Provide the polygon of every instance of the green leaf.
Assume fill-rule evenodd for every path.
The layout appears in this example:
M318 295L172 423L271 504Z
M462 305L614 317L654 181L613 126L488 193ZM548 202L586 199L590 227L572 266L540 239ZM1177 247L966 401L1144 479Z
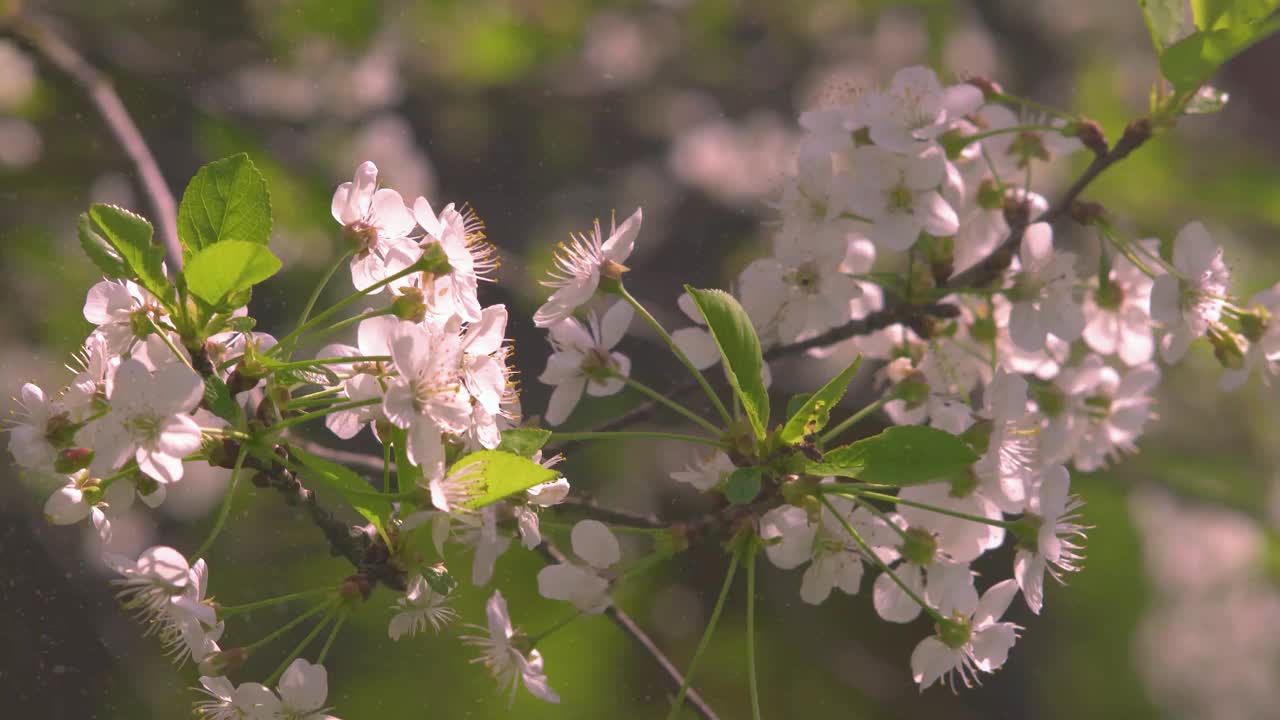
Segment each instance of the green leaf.
M421 468L413 464L409 459L407 451L407 433L405 429L393 427L391 435L395 459L398 487L403 490L419 483L423 476L423 472Z
M77 228L80 244L85 253L89 258L102 272L108 279L124 279L130 277L130 273L122 257L114 250L109 242L94 230L92 223L87 213L81 213L77 223Z
M859 368L861 361L860 356L843 371L810 397L799 409L790 415L780 434L780 440L789 445L800 441L806 435L821 431L829 422L831 408L840 402L849 384Z
M925 483L948 476L968 467L979 458L971 447L957 436L931 427L907 425L891 427L879 434L827 452L820 463L812 463L806 467L806 472L815 475L831 475L858 479L870 483L902 486Z
M189 291L212 306L218 306L230 295L250 288L275 274L281 268L281 262L266 246L251 242L231 240L207 247L191 257L183 271Z
M559 472L544 467L528 459L512 453L495 450L482 450L465 455L457 460L448 471L451 475L465 470L473 485L471 496L463 505L469 509L479 509L539 484L552 481L559 477Z
M805 404L813 395L812 393L800 393L789 397L786 408L786 416L789 418L797 414Z
M1208 81L1220 66L1274 32L1280 29L1280 16L1267 20L1196 32L1166 49L1160 59L1161 72L1178 92L1192 92Z
M1190 4L1193 14L1195 27L1201 30L1216 30L1255 22L1266 18L1280 6L1280 0L1191 0Z
M344 466L319 457L292 446L288 452L296 458L310 471L310 478L320 482L326 487L342 496L345 501L374 526L389 548L393 546L386 530L386 525L393 511L392 503L389 497L372 489L370 485L355 472Z
M152 243L153 231L152 225L143 217L113 205L95 204L90 207L89 216L102 238L113 248L128 269L128 274L167 306L172 306L172 286L163 272L164 250Z
M738 505L750 504L758 495L761 488L763 471L757 467L736 468L725 480L722 491L731 504Z
M552 434L550 430L538 428L518 428L503 431L501 435L501 441L497 449L524 457L530 458L547 443Z
M272 226L271 205L265 180L246 154L241 153L206 165L199 170L184 192L178 212L178 232L184 246L184 258L217 243L229 240L267 245Z
M234 399L225 383L215 375L211 375L205 378L204 404L209 411L231 424L235 428L240 428L244 426L243 411Z
M730 383L741 402L757 438L761 440L765 436L770 415L769 398L763 382L763 360L761 347L750 318L737 300L724 291L695 289L686 284L685 288L701 312L720 352Z
M1159 55L1164 49L1175 43L1188 29L1186 0L1139 0L1143 15L1154 46Z

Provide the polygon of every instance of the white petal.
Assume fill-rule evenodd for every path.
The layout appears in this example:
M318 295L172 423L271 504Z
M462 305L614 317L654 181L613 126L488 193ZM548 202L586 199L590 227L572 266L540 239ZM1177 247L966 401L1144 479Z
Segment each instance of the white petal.
M597 569L604 569L618 562L621 558L619 542L607 526L597 520L582 520L575 525L571 533L571 542L575 554Z
M994 623L1005 613L1018 591L1017 582L1013 579L1007 579L989 588L983 595L973 616L973 627L980 627Z
M323 665L313 664L302 658L296 658L281 676L278 686L279 693L286 706L291 710L306 714L323 708L327 695L327 674Z
M630 304L624 301L616 301L604 314L601 324L601 334L598 345L605 349L612 349L625 335L634 315L634 310Z
M578 376L556 386L552 393L544 419L550 425L554 426L563 423L570 415L580 399L587 382L586 376Z
M619 263L623 263L633 251L635 239L639 232L642 220L642 208L637 208L633 214L620 226L616 228L609 238L602 244L602 253L606 259Z
M879 616L888 622L906 623L916 618L921 612L920 605L907 595L889 573L882 572L873 584L873 603ZM911 564L904 564L895 569L898 575L918 596L923 594L923 577L919 567Z

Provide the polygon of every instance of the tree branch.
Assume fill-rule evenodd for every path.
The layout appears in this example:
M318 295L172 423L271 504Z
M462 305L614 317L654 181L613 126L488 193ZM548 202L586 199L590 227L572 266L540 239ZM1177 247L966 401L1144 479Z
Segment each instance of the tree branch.
M626 612L612 603L603 613L625 633L632 637L658 664L664 672L670 684L677 690L684 685L684 676L653 640ZM718 717L694 687L688 686L685 697L685 704L705 720L718 720ZM544 540L539 550L546 559L558 563L567 563L567 558L559 548L548 540Z
M7 30L33 48L50 63L67 75L87 94L121 148L132 162L140 177L142 186L154 210L160 238L165 248L170 271L180 270L182 265L181 248L177 234L176 203L153 156L128 112L106 76L87 62L69 45L34 20L16 14L5 20L0 17L0 28Z

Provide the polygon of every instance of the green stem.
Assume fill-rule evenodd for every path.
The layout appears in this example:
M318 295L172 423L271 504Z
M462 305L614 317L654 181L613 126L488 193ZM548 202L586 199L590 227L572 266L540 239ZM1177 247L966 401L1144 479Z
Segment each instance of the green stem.
M540 642L546 638L569 624L583 615L582 611L577 611L558 621L548 628L536 634L529 637L529 647L533 648Z
M734 552L731 557L731 562L708 624L700 639L694 655L686 672L676 697L672 704L667 720L676 720L678 717L699 661L709 644L710 639L718 623L723 610L740 560L739 552Z
M995 136L1017 132L1038 132L1043 131L1061 133L1064 128L1058 126L1031 124L999 128L964 136L964 145L966 145Z
M381 398L372 398L368 399L334 404L324 408L286 419L270 427L266 431L268 435L274 435L287 428L329 415L336 412L374 405L382 402Z
M220 618L285 603L319 594L331 592L333 588L318 588L312 590L297 592L238 605L226 606L219 605L216 612Z
M712 388L704 376L677 345L671 336L653 316L619 282L617 291L623 299L631 305L635 310L658 334L681 362L689 370L708 397L726 425L732 424L732 418L724 405Z
M277 355L287 349L291 351L291 346L302 336L331 318L346 307L380 290L395 281L421 270L416 263L395 274L364 289L353 293L308 321L301 324L266 352Z
M339 610L335 607L331 607L329 611L303 639L280 664L263 683L269 687L275 684L288 667L320 633L323 629L334 617Z
M388 355L380 355L376 356L358 356L319 358L279 363L271 366L271 371L286 370L310 367L320 365L330 365L369 362L389 362L392 358Z
M860 485L854 484L837 483L819 486L820 492L833 494L848 495L855 499L866 498L884 501L917 508L936 513L974 522L1010 529L1014 526L1014 522L985 517L952 510L887 494L861 489Z
M325 273L311 294L301 313L297 322L298 327L304 326L321 294L338 270L353 254L354 250L348 250L339 257L336 261Z
M248 444L242 444L239 450L231 472L230 481L215 523L208 536L191 557L198 558L203 557L210 548L222 530L228 517L238 484L244 462L248 454L249 448Z
M629 386L639 391L653 400L664 405L715 435L719 435L723 432L713 424L677 402L664 396L641 382L615 373L610 374L620 379Z
M391 454L392 450L390 441L383 444L383 458L384 462L383 471L383 480L382 491L385 493L392 493L391 482ZM398 492L398 477L396 490Z
M332 601L328 601L316 606L299 616L257 641L243 648L246 651L252 651L264 646L272 641L285 634L294 627L316 614L332 607Z
M153 318L148 314L145 316L148 323L154 332L164 343L179 360L194 372L194 368L191 362L187 357L176 345L165 331L159 327Z
M864 407L825 432L821 437L821 441L824 445L851 428L864 418L876 411L893 398L889 395L885 395L874 402Z
M872 549L861 536L836 509L825 495L818 496L823 504L839 522L858 545L865 556L872 560L883 572L888 574L903 591L914 601L936 622L942 622L944 618L938 611L929 605L896 574Z
M755 579L757 548L754 543L748 551L747 568L747 608L746 612L747 634L747 652L749 689L753 720L761 720L761 716L755 649Z
M712 446L726 451L729 447L727 443L716 439L673 433L646 431L618 431L614 432L553 432L551 442L562 442L586 440L616 440L639 439L668 439Z
M1031 99L1004 93L995 93L991 99L996 102L1001 102L1019 105L1037 110L1044 113L1069 121L1074 121L1075 118L1070 114L1046 104Z
M344 609L338 615L337 621L332 628L328 637L325 642L317 659L315 664L323 664L323 663L341 628L351 614L350 609Z

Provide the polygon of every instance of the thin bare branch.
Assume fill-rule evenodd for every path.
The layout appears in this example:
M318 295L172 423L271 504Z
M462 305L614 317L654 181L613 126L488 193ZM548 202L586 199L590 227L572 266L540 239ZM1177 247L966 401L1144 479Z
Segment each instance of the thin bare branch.
M1 22L0 29L7 30L33 48L50 63L70 77L89 97L121 148L133 163L155 213L154 220L165 248L169 267L173 272L182 268L182 254L177 232L177 208L174 197L164 179L152 154L127 110L106 76L90 64L72 47L35 20L19 14Z
M684 677L681 672L652 639L626 612L611 604L605 611L605 615L624 632L630 636L655 660L664 672L672 686L677 690L684 685ZM704 720L718 720L718 717L694 687L687 688L684 703ZM559 548L549 541L545 541L538 549L548 560L558 563L567 562L567 558Z

